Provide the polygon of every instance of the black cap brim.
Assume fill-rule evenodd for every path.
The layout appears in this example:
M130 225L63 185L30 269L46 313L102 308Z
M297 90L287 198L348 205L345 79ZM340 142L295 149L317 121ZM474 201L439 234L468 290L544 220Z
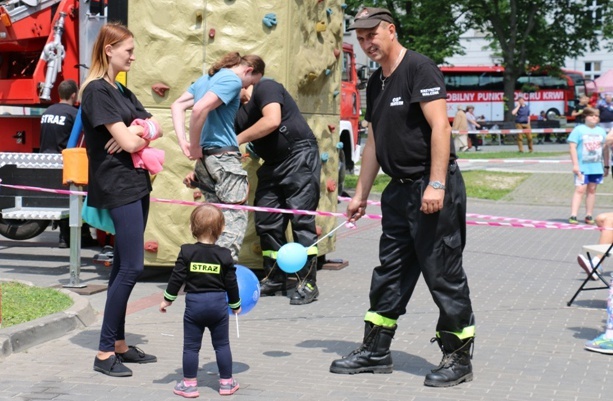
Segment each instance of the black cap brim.
M357 29L371 29L376 27L384 20L380 19L367 19L363 20L357 20L346 29L346 31L349 31Z
M371 29L376 27L383 21L394 24L393 18L389 10L382 8L366 7L356 15L354 22L345 30L349 31L357 29Z

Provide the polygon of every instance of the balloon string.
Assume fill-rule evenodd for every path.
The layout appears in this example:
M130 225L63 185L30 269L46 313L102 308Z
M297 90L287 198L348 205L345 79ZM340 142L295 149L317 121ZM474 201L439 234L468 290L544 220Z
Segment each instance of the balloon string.
M332 230L327 234L321 238L313 244L306 249L316 246L317 244L333 234L333 233L344 225L348 223L346 222L342 222L342 223Z
M238 314L233 315L235 316L236 326L237 338L240 338L239 329L239 321Z

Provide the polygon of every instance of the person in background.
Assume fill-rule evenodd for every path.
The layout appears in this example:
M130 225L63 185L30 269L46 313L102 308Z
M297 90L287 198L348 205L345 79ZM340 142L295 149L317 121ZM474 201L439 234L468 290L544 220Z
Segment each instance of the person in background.
M608 134L598 125L599 117L599 110L587 106L583 112L585 119L585 124L577 125L570 134L567 140L570 147L570 154L573 167L575 189L571 203L571 215L569 219L569 224L578 224L577 214L583 198L585 194L586 217L585 224L594 224L593 211L596 199L596 191L597 187L609 173L609 164L610 156L609 146L605 146L605 140Z
M528 105L527 105L523 96L519 96L517 106L513 109L512 113L515 117L515 125L516 129L529 130L531 129L530 122L530 109ZM525 132L527 140L529 151L531 154L533 151L533 145L532 132ZM518 148L520 153L523 153L523 133L517 133L517 142Z
M468 131L469 129L467 118L467 116L461 105L458 105L456 114L453 120L452 130L456 131ZM468 138L468 134L464 133L459 133L457 134L453 134L455 148L459 151L464 152L469 150Z
M474 106L468 105L466 108L466 115L468 126L469 131L475 131L481 128L481 126L478 122L474 114ZM482 151L479 148L480 140L477 134L473 133L468 135L469 137L469 149L471 148L471 144L475 146L475 151Z
M552 142L550 137L551 135L550 133L547 133L543 134L538 134L537 137L537 144L542 144L545 142ZM546 111L542 110L537 118L538 121L547 121ZM542 127L543 126L539 127L542 128Z
M115 80L119 72L128 72L135 59L134 35L123 24L109 23L102 26L94 43L89 73L80 91L83 126L89 163L89 173L87 202L90 207L108 210L113 222L115 230L113 265L110 275L97 355L94 360L94 370L113 377L132 376L132 371L123 363L156 363L157 358L126 342L125 324L128 301L137 280L144 268L144 234L149 208L149 195L152 189L150 176L147 170L135 167L131 154L148 147L149 141L143 137L148 136L143 125L133 124L136 119L151 120L154 126L159 126L130 90ZM156 136L163 134L160 129Z
M603 100L602 98L598 103L597 108L600 113L600 126L607 132L613 128L613 95L610 93L606 93Z
M598 215L595 220L597 226L600 228L599 244L605 244L609 245L613 243L613 212L605 212ZM592 259L592 263L590 266L590 260L581 254L577 255L577 261L580 267L589 275L592 273L592 266L597 266L603 255L595 255ZM605 148L611 149L613 145L613 131L611 131L606 135ZM605 170L604 175L610 168L610 166L605 164L604 168ZM590 277L594 280L598 279L598 275L594 274ZM600 266L599 270L602 274L602 266Z
M585 123L585 118L583 114L584 109L589 106L589 97L585 95L581 95L579 99L579 102L575 107L571 114L575 119L575 123L577 124L581 124Z
M448 121L445 85L442 73L432 60L416 52L406 49L399 43L393 18L388 9L365 7L357 15L348 30L356 30L358 43L367 55L381 66L369 79L367 87L367 106L365 118L370 124L355 194L347 206L348 221L353 222L364 216L373 182L381 169L392 178L381 197L382 231L379 246L380 265L373 269L369 296L370 306L364 318L365 323L363 343L346 357L332 362L330 372L339 374L376 373L393 373L393 364L390 349L399 317L404 314L421 274L440 312L433 341L438 343L443 355L440 365L425 376L424 386L448 387L472 380L471 349L475 334L475 325L468 285L462 262L466 236L466 191L451 140L451 128Z
M48 107L41 117L41 132L40 153L61 154L66 147L74 124L77 113L75 106L78 94L78 88L77 83L73 80L64 80L58 86L59 102ZM65 218L54 222L53 227L57 226L59 229L59 237L58 248L68 248L70 243L70 235L69 218ZM82 226L82 240L81 245L85 247L98 244L90 235L88 225Z
M173 393L188 398L198 397L197 378L199 363L199 355L205 329L209 329L219 372L219 395L231 395L239 389L239 385L232 375L232 356L229 339L229 327L228 306L236 316L241 312L241 304L235 266L231 253L228 249L215 244L224 229L224 215L220 209L210 204L203 204L193 210L190 217L190 229L197 243L182 245L176 262L159 308L162 313L177 299L180 289L185 285L185 309L183 321L184 332L183 357L183 378L174 388Z
M242 56L236 51L227 54L210 68L207 74L201 77L186 90L171 106L173 124L179 144L185 156L196 161L194 174L185 178L184 182L187 186L199 188L203 193L207 202L241 205L247 202L248 192L248 181L247 172L243 169L234 126L234 122L240 103L241 88L246 88L258 82L263 76L265 69L265 62L257 55ZM226 228L220 237L218 245L229 248L235 261L237 261L247 226L247 210L223 209L226 224ZM189 142L185 130L185 114L188 109L192 109L189 126Z
M66 147L77 113L75 106L78 94L78 86L74 80L65 80L58 85L59 102L48 107L41 117L41 128L40 153L61 153Z

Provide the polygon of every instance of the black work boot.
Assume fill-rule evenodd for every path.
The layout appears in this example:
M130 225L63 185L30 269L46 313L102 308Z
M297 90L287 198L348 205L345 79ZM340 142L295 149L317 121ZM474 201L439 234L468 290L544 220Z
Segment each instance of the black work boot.
M266 276L260 283L260 296L274 296L277 292L281 292L283 296L288 296L287 290L295 287L295 281L288 281L286 274L276 265L276 260L268 257L264 257L263 265Z
M316 300L319 295L319 291L316 284L317 260L317 255L309 255L304 267L297 272L299 283L296 289L290 299L290 305L303 305L308 304Z
M317 287L316 283L309 280L300 282L296 289L293 293L290 299L290 305L303 305L311 303L315 301L319 295L319 291Z
M471 361L471 347L474 342L474 337L472 337L462 340L453 333L441 331L438 337L431 339L432 342L436 341L443 352L443 357L438 367L426 376L424 385L434 387L450 387L465 382L472 381L473 377Z
M330 367L330 372L342 374L373 373L392 373L393 367L390 346L397 327L389 328L374 325L366 321L365 334L363 344L344 358L333 361Z

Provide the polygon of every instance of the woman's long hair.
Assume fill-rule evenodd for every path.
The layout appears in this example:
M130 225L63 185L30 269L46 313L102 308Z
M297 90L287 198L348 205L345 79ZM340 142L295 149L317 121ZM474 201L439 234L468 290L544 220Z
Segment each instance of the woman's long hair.
M265 69L265 63L259 56L255 55L250 55L242 56L237 52L230 52L225 55L221 60L213 64L211 68L208 71L208 75L212 76L217 73L220 69L225 68L231 68L240 64L249 66L253 68L253 74L259 74L264 75Z
M88 75L84 82L81 86L79 94L80 99L84 90L89 83L94 80L103 78L107 72L109 64L107 56L105 52L105 47L109 45L113 46L129 38L133 38L134 36L132 32L125 26L119 23L108 23L103 26L99 32L93 47L90 67Z

